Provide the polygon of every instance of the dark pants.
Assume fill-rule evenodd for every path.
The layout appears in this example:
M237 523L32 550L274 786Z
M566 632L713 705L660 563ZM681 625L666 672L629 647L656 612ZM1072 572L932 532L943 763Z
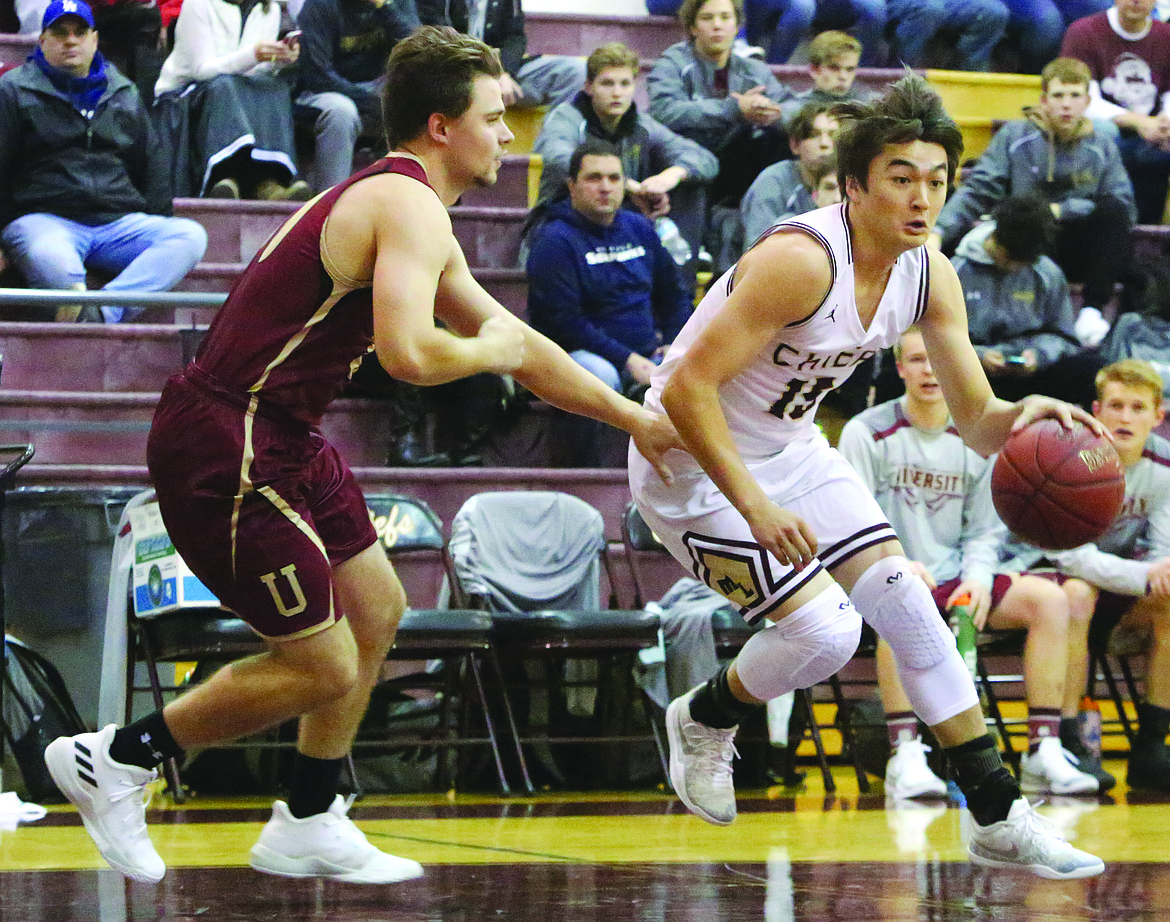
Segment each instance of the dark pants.
M1115 199L1101 199L1092 213L1083 219L1060 222L1058 231L1056 261L1064 270L1069 280L1083 283L1083 304L1101 309L1113 298L1115 285L1124 275L1129 265L1131 246L1131 226L1128 210L1123 202Z
M1165 209L1170 182L1170 152L1148 142L1135 133L1123 131L1118 144L1123 162L1133 184L1138 212L1138 224L1160 224Z
M738 131L716 152L719 162L719 172L708 188L708 199L711 205L726 205L737 208L746 190L763 169L772 164L791 157L786 133L778 123L765 128L752 128L745 126Z

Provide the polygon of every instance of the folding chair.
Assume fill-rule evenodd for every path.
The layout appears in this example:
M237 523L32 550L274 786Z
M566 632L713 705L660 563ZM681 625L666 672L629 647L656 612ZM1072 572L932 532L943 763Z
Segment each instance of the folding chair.
M982 696L987 721L994 726L999 737L1009 766L1018 779L1021 771L1021 754L1014 746L1012 739L1016 735L1011 729L1021 722L1008 720L1003 713L997 688L1009 683L1023 685L1022 664L1020 674L992 674L987 663L993 658L1017 658L1022 662L1027 631L1022 629L1005 630L984 630L978 634L976 657L977 685ZM1027 722L1025 718L1023 734L1027 751Z
M401 620L394 643L388 655L388 660L410 661L422 659L438 661L439 669L388 680L383 685L405 690L429 690L439 692L439 719L434 739L428 743L453 755L461 747L487 746L491 752L501 794L511 793L495 728L486 695L483 675L485 666L498 673L491 644L493 620L487 612L465 608L451 607L434 609L408 609ZM457 582L439 518L423 501L402 494L370 495L366 500L388 557L398 566L410 558L426 557L440 564L443 577L451 584ZM458 767L442 759L436 777L441 790L457 781ZM397 734L391 740L381 741L358 739L354 748L399 748L404 742Z
M843 740L843 757L847 753L852 762L861 792L868 793L870 787L868 777L858 759L848 715L849 710L838 678L834 674L827 681L832 693L838 717L835 724L822 726L815 715L810 689L796 689L794 705L800 718L790 723L790 729L800 736L790 736L788 744L792 753L806 737L812 741L826 792L833 793L836 788L820 731L831 725L841 732ZM636 606L645 604L645 576L639 557L646 554L665 555L669 553L641 516L634 504L629 503L622 518L623 544L635 595L634 602ZM729 605L712 616L712 626L717 650L722 657L734 656L753 633L761 628L750 625Z
M429 747L450 752L460 746L485 745L491 748L502 793L510 793L481 678L481 664L490 653L491 620L481 612L462 610L408 610L404 615L388 660L437 660L440 669L390 680L394 687L404 691L418 689L441 693L437 723L411 733L394 733L393 738L355 740L355 749L361 751ZM163 707L167 695L181 691L184 685L161 682L158 664L197 662L216 666L265 651L265 643L247 624L227 610L216 607L185 608L152 617L139 618L130 599L127 604L128 660L126 675L125 721L131 721L135 693L149 691L155 708ZM427 554L437 558L446 573L450 567L438 517L420 500L404 496L386 495L369 498L373 516L394 517L393 540L381 537L388 556ZM176 761L170 759L164 768L172 796L179 803L186 802ZM291 748L295 742L250 739L216 748ZM438 761L436 784L450 784L454 775L448 760ZM473 703L477 705L486 733L477 736L470 731ZM149 680L145 686L136 684L135 663L144 662ZM127 507L153 500L153 490L135 497ZM356 786L352 755L349 760L351 776Z
M1149 632L1129 631L1115 628L1109 635L1104 645L1091 645L1089 652L1089 679L1087 693L1092 697L1098 677L1105 682L1106 688L1117 713L1117 721L1131 751L1136 741L1137 732L1130 715L1122 689L1110 660L1116 661L1131 705L1135 708L1145 699L1135 672L1133 660L1142 660L1149 654L1152 638Z
M653 741L663 778L667 775L665 753L648 701L634 683L633 666L639 652L659 645L658 616L642 610L619 610L601 607L600 572L603 563L612 588L613 581L601 514L582 500L562 492L483 492L470 498L452 519L449 549L465 603L492 612L494 646L506 669L499 699L515 739L517 764L526 790L534 790L525 749L550 757L552 744L606 744L620 756L629 756L633 743ZM639 707L651 731L641 733L633 721ZM581 660L596 664L596 678L586 675ZM555 763L546 766L555 778L561 771ZM612 766L621 760L612 758L595 764Z

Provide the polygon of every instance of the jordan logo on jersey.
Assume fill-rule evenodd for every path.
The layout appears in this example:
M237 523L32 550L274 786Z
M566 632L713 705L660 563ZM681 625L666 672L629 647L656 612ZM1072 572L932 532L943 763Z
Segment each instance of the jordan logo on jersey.
M829 321L835 322L835 312L836 308L834 307L827 316L826 319Z

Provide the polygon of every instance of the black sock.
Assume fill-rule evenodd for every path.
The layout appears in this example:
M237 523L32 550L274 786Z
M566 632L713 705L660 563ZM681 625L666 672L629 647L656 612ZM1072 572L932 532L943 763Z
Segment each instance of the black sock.
M1006 819L1013 803L1021 796L1018 781L1003 764L993 739L988 733L980 737L944 750L956 777L956 781L966 798L968 808L978 824L984 826Z
M326 812L333 803L338 793L341 771L346 759L318 759L296 752L287 802L289 812L298 819Z
M110 756L115 762L150 769L169 758L182 759L185 752L175 741L164 719L162 709L116 731L110 745Z
M1060 728L1059 734L1062 744L1068 750L1071 742L1078 750L1081 748L1080 739L1080 728L1078 719L1075 717L1061 717Z
M1137 706L1138 730L1136 742L1146 745L1164 745L1167 735L1170 731L1170 709L1158 706L1148 702L1143 702Z
M729 667L725 666L718 674L701 687L691 700L689 710L692 719L709 727L720 729L729 729L738 725L763 705L742 702L733 695L728 684L727 674Z

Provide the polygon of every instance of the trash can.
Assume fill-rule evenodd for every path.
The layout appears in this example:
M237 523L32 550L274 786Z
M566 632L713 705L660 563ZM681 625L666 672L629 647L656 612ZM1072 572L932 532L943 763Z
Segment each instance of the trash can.
M31 487L13 490L7 495L3 518L5 611L8 630L53 662L61 672L83 719L92 727L96 724L110 564L116 530L124 505L140 491L141 487Z

